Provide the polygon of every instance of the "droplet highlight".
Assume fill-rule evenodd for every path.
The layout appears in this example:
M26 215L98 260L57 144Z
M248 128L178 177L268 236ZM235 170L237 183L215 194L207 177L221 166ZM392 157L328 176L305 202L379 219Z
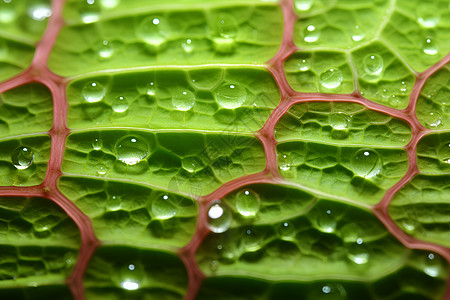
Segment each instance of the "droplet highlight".
M146 141L142 138L138 136L133 135L129 135L119 139L115 146L115 152L118 159L124 163L128 165L134 165L138 163L146 157L149 151L149 147Z
M343 80L343 74L341 70L337 68L331 68L327 70L326 70L320 74L319 79L320 83L324 88L329 89L334 89L340 86Z
M437 54L438 54L438 46L434 39L430 37L427 37L424 42L423 47L423 52L428 55L433 56Z
M222 233L228 230L231 224L232 220L232 213L228 207L223 203L219 200L215 200L210 206L208 211L207 222L208 227L212 232L217 233Z
M106 93L106 89L105 88L101 83L97 82L88 82L83 86L82 90L82 94L85 100L90 103L93 103L101 101L104 97Z
M12 162L16 169L21 170L27 169L32 163L34 159L34 153L32 149L28 147L23 146L19 146L12 152L11 157Z
M171 203L168 195L164 195L158 197L152 201L152 205L151 206L153 217L156 219L164 220L169 219L175 216L177 212L177 208Z
M380 55L376 54L369 54L364 57L363 60L364 71L369 75L380 75L383 70L384 64L383 58Z
M185 41L181 43L181 45L185 53L189 54L189 53L193 52L194 48L194 45L191 39L186 39Z
M179 91L173 95L172 99L172 103L175 109L179 110L180 111L187 111L189 110L194 106L195 102L195 98L194 93L188 90L183 90L185 91Z
M259 212L260 206L260 199L259 195L255 192L249 189L245 189L238 192L236 195L235 203L237 211L244 217L255 217L258 212Z
M348 258L356 264L360 265L362 264L366 264L369 260L370 255L368 251L367 247L364 243L364 242L362 238L358 238L355 243L353 243L349 246L348 251Z
M278 228L278 234L282 240L289 241L294 241L296 237L296 231L295 226L291 223L286 221L281 224L280 225Z
M98 53L99 57L101 60L105 60L113 56L114 52L114 49L111 43L112 42L106 41L108 40L103 40L100 45L99 48Z
M308 25L304 30L304 41L308 43L313 43L317 41L319 39L320 35L320 31L313 25Z
M166 28L166 22L164 18L154 16L150 16L142 20L140 24L137 29L137 34L143 41L152 46L158 47L165 42L168 36L168 32L169 32Z
M382 165L382 160L380 156L376 151L369 149L361 149L355 153L352 157L351 161L353 169L357 175L367 178L371 178L377 176L381 172L383 164Z
M224 84L218 88L215 94L217 102L222 108L229 109L234 109L239 107L243 105L246 100L247 96L246 89L240 85L234 84Z
M118 113L122 113L128 110L128 103L127 99L123 96L119 96L115 98L112 103L112 108L114 111Z
M322 211L317 218L317 225L319 230L326 233L331 233L335 231L337 224L333 211L331 209L327 209L329 210Z

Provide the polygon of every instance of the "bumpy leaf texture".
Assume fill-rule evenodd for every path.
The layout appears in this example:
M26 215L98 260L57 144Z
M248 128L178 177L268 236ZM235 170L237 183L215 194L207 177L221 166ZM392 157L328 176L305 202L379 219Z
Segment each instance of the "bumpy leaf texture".
M374 299L449 299L450 221L450 12L448 1L396 0L226 0L164 0L0 0L0 223L0 299L8 299Z

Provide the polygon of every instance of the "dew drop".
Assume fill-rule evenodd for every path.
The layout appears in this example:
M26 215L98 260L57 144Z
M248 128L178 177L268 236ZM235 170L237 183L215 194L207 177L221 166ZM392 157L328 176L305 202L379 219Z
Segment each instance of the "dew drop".
M228 109L232 109L240 107L245 102L247 97L247 93L245 88L239 85L235 84L224 84L217 89L215 93L216 99L219 105L223 108Z
M361 149L356 152L352 157L351 162L353 169L355 173L362 177L369 178L376 176L381 172L382 168L382 160L379 154L375 151L371 149Z
M99 58L103 60L106 59L111 58L114 53L114 49L112 45L109 41L105 40L104 39L101 43L101 44L98 51Z
M450 164L450 142L445 142L447 143L442 144L437 151L438 157L443 163Z
M330 233L334 232L336 228L337 222L334 217L333 214L332 210L328 209L328 210L321 212L317 218L317 221L318 229L323 232Z
M121 209L122 207L122 202L121 197L113 195L114 196L109 197L109 198L107 201L107 207L109 211L116 211Z
M19 170L23 170L28 168L32 163L34 159L34 154L32 149L28 147L23 146L19 146L12 152L11 157L12 162L17 169Z
M309 25L305 28L304 33L304 41L308 43L312 43L317 41L319 39L320 35L320 31L316 29L317 28L313 25Z
M156 95L156 87L154 83L155 82L149 82L146 87L147 91L146 90L147 94L148 95L152 96Z
M127 111L128 107L128 102L126 98L122 96L119 96L115 98L112 103L112 108L115 112L120 113Z
M438 112L432 112L425 115L424 121L427 126L435 128L443 125L442 118L441 114Z
M349 133L348 127L351 117L344 113L335 113L330 115L330 119L329 120L332 127L332 132L331 134L332 138L337 139L342 139L347 138Z
M215 50L220 53L224 54L228 54L234 52L236 42L236 38L238 30L238 25L235 19L232 15L228 14L220 14L216 20L214 27L215 32L213 38L212 38L214 45Z
M290 170L291 168L292 162L290 156L291 155L285 154L281 155L280 155L278 159L279 169L282 171L286 172Z
M152 46L159 46L165 42L168 35L168 31L166 28L166 23L165 19L160 17L151 16L142 20L140 24L137 29L137 34L143 41Z
M324 285L318 290L313 290L310 295L309 294L308 300L343 300L347 299L347 293L343 286L339 284L337 284L329 283Z
M431 28L435 27L438 23L440 19L440 17L436 12L437 8L433 3L429 3L425 1L422 1L417 7L417 20L419 24L426 28Z
M169 197L168 195L165 195L158 197L152 201L151 210L152 208L152 213L155 219L157 219L164 220L169 219L175 216L177 212L177 208L170 202Z
M33 6L28 9L28 13L29 17L36 21L42 21L48 18L52 15L52 11L50 6L43 4L39 5Z
M101 176L105 175L108 170L108 169L104 164L100 163L96 165L95 168L97 172L97 174Z
M366 264L369 260L370 255L366 246L361 238L358 238L355 243L352 243L349 247L347 256L350 260L359 265L364 264Z
M95 150L100 150L102 146L102 143L100 138L95 138L92 142L92 148Z
M231 224L232 220L232 213L228 207L219 200L215 200L210 206L208 212L208 219L207 224L209 228L212 232L218 233L222 233L228 230Z
M182 44L181 45L185 53L190 53L194 50L194 46L192 40L190 39L186 39L186 41L182 42Z
M175 93L172 97L172 103L175 108L180 111L187 111L191 109L194 106L195 102L195 98L194 93L188 90L183 90L185 91L179 91Z
M406 232L413 233L416 229L418 225L418 223L415 219L409 218L407 218L402 221L402 225Z
M141 281L144 279L144 273L143 268L133 263L126 265L122 265L119 269L120 287L126 290L135 290L139 289Z
M251 227L248 227L243 230L241 241L241 244L245 252L251 252L258 251L262 246L262 240L260 235L255 228Z
M141 137L132 135L128 135L119 139L115 146L115 152L118 159L124 163L128 165L134 165L138 163L147 156L149 149L147 142Z
M434 40L430 37L427 37L424 42L423 47L423 52L428 55L436 55L438 52L438 46Z
M98 4L96 0L85 0L80 9L80 15L82 22L87 23L92 23L98 21L100 16L101 8Z
M100 83L98 82L88 82L83 86L82 90L82 94L84 98L87 102L92 103L100 101L104 98L106 91L105 87Z
M246 217L255 217L258 212L259 212L260 206L260 199L259 195L255 192L249 189L239 191L236 195L236 208L239 213L243 216Z
M437 254L433 253L428 253L425 258L425 261L424 272L431 277L438 277L443 270L442 269L442 263L440 258Z
M195 156L189 156L182 159L182 168L189 172L190 173L194 173L204 169L205 165L201 159Z
M105 8L106 9L112 9L118 6L120 2L120 0L101 0L101 6Z
M343 80L343 75L341 70L337 68L331 68L321 73L319 77L320 83L324 88L330 89L334 89L340 86Z
M294 5L297 10L302 12L307 11L312 7L314 0L295 0L294 3Z
M297 65L300 71L305 72L303 71L307 71L309 70L311 66L310 61L309 59L299 59Z
M16 12L17 0L0 0L0 23L9 23L13 22L16 18L17 17Z
M294 241L296 237L296 231L295 227L292 223L288 222L283 222L279 227L278 229L278 233L281 239L283 240L290 241Z
M366 55L363 59L363 64L365 72L370 75L379 75L383 71L384 63L383 59L380 55L376 54L368 54L370 55Z
M352 38L352 39L354 42L358 42L364 39L365 35L363 30L360 29L359 25L356 25L353 31Z

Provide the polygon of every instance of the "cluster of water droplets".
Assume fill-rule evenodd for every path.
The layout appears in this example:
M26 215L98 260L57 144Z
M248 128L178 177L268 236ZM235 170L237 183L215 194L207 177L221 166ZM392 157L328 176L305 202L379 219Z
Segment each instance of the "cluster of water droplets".
M34 152L30 147L24 146L19 146L12 152L11 156L11 160L16 169L21 170L27 169L33 163L34 157Z

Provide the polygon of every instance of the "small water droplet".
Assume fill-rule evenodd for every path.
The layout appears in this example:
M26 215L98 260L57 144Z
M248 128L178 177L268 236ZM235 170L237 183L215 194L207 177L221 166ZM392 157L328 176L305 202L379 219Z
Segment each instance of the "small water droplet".
M114 196L110 196L107 201L107 207L109 211L116 211L122 208L122 202L121 197L113 195Z
M419 24L426 28L431 28L435 27L438 23L440 19L440 17L436 12L438 8L432 3L424 1L423 1L417 6L417 10L416 12L417 16L417 20Z
M292 223L288 222L284 222L279 226L278 231L278 233L281 239L283 240L290 241L294 241L296 237L296 231L295 227Z
M191 109L194 106L195 102L195 98L194 93L188 90L183 90L185 91L179 91L174 94L172 98L172 103L175 108L180 111L187 111Z
M102 143L100 138L95 138L92 143L92 148L95 150L100 150L102 146Z
M228 54L234 52L236 42L236 38L238 30L238 25L236 21L232 15L228 14L220 14L216 20L213 30L214 32L212 40L213 40L215 50L219 53Z
M438 157L443 163L450 164L450 142L445 142L447 143L442 144L437 151Z
M278 158L279 169L282 171L286 172L290 170L291 168L292 162L290 156L291 155L285 154L281 155Z
M82 94L84 98L87 102L92 103L100 101L103 99L106 93L106 89L105 88L101 83L97 82L88 82L83 86L82 90Z
M92 23L98 21L100 16L101 8L98 4L96 0L87 0L83 1L82 6L80 9L80 15L82 22L87 23Z
M380 55L376 54L368 54L370 55L366 55L363 59L363 63L365 72L370 75L380 75L383 70L384 64L383 58Z
M182 168L191 173L193 173L197 172L201 170L205 167L205 165L201 159L196 156L189 156L182 159Z
M98 53L100 59L103 60L110 58L114 53L114 49L112 45L109 41L105 40L103 40L100 44L99 48Z
M177 208L170 202L169 197L168 195L164 195L158 197L152 201L152 203L151 207L154 218L157 219L164 220L169 219L175 216L177 212Z
M425 255L424 272L428 275L432 277L438 277L443 270L443 263L441 257L434 253L429 253Z
M186 39L181 45L185 53L191 53L194 49L194 45L191 39Z
M43 4L38 5L32 6L28 9L28 13L29 17L36 21L42 21L50 17L52 13L51 7L47 5Z
M299 70L303 72L309 70L311 66L310 61L309 59L306 59L302 58L304 59L299 59L297 63Z
M343 300L347 299L347 293L343 286L340 284L329 283L324 285L318 290L313 290L310 295L309 294L308 300Z
M330 115L330 124L332 127L332 131L331 136L336 139L342 139L347 138L349 133L348 126L351 119L351 117L344 113L334 113Z
M402 224L402 225L406 232L413 233L416 229L418 225L418 223L415 219L411 218L410 218L403 219Z
M247 217L255 217L258 212L259 212L260 204L260 200L259 195L255 192L249 189L239 191L236 195L236 208L237 210L242 216Z
M128 107L128 102L126 98L122 96L119 96L115 98L112 103L112 108L115 112L120 113L127 111Z
M320 31L313 25L309 25L305 28L304 33L304 41L308 43L312 43L317 41L319 39L320 35Z
M331 68L327 70L326 70L320 74L319 80L321 85L325 88L328 89L334 89L340 86L343 80L343 75L341 70L337 68Z
M337 225L337 222L333 215L333 214L332 210L328 209L328 210L321 212L319 216L317 217L317 221L318 229L323 232L330 233L334 232Z
M17 169L19 170L23 170L28 168L32 163L34 159L34 153L32 149L28 147L23 146L19 146L12 152L11 157L12 162Z
M156 94L156 87L154 83L155 82L149 82L147 85L147 94L151 96L157 95Z
M375 151L371 149L362 149L355 152L351 160L352 166L355 173L362 177L371 178L378 175L381 171L383 166L382 160L379 154Z
M312 7L314 0L295 0L294 3L294 5L297 10L302 12L307 11Z
M438 46L434 39L430 37L427 37L424 42L423 47L423 52L428 55L436 55L438 52Z
M98 175L102 176L105 175L108 170L107 166L101 163L99 163L95 165L95 169L96 169Z
M212 260L209 264L209 267L212 272L216 272L218 268L218 262L216 260Z
M244 252L251 252L258 251L262 246L262 239L260 235L256 229L252 227L243 228L242 237L240 241Z
M219 200L215 200L210 206L208 212L208 221L207 225L212 232L218 233L222 233L228 230L231 224L232 220L232 213L228 207Z
M225 84L220 86L215 93L216 98L217 102L222 108L229 109L233 109L242 106L246 100L247 96L247 92L245 88L239 85L235 84Z
M128 165L134 165L138 163L146 157L149 151L149 147L146 141L142 138L138 136L133 135L129 135L119 139L115 146L115 150L116 156L119 160Z
M360 29L359 25L356 25L353 31L352 35L352 39L354 42L358 42L364 39L365 35L363 30Z
M426 114L424 118L424 121L427 126L435 128L443 125L442 118L441 114L438 112L431 112L427 114Z
M10 23L16 19L17 15L16 16L17 6L17 1L15 0L0 0L0 23Z
M120 2L120 0L101 0L101 4L103 8L108 9L112 9L118 6Z
M348 255L347 255L350 260L359 265L364 264L366 264L369 260L370 255L368 252L367 246L364 243L362 238L358 238L355 243L353 243L349 246L348 251Z
M141 281L143 280L145 275L144 272L143 268L133 263L131 264L123 265L119 267L119 277L120 287L126 290L135 290L139 289Z
M152 46L158 47L165 42L168 36L169 30L166 28L167 24L164 18L155 16L151 16L142 20L140 24L137 29L137 34L143 41Z

